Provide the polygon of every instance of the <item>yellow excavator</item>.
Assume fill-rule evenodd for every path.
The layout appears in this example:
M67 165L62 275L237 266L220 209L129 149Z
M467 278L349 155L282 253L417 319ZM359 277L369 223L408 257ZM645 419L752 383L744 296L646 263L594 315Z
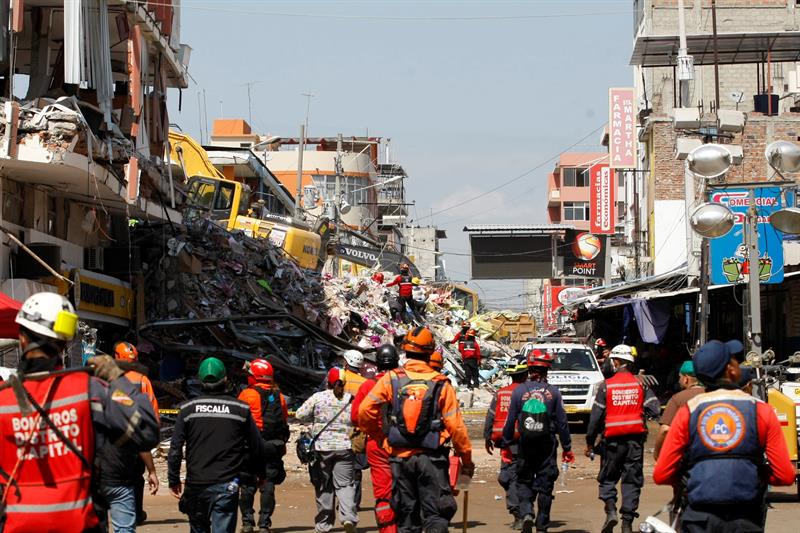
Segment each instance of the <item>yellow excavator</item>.
M249 187L243 183L226 178L211 162L206 151L191 136L171 130L169 134L171 163L181 168L186 179L187 201L186 218L207 217L229 230L240 230L252 237L269 239L295 261L302 268L319 270L323 262L320 255L322 240L320 233L311 231L309 227L288 217L267 213L259 202L251 203Z

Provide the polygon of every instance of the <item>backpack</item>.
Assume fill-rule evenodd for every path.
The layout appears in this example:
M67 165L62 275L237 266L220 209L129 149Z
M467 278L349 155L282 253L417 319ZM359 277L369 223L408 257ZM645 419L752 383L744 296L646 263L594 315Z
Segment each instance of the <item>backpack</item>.
M444 384L444 379L411 379L402 368L394 371L391 378L392 390L392 398L391 407L387 414L385 428L388 428L387 438L390 445L405 448L420 448L428 450L437 450L440 445L440 435L443 428L439 406L439 400Z
M550 423L548 410L546 405L540 397L533 395L523 404L521 414L519 429L521 440L523 444L539 442L546 438L550 439Z
M287 420L285 419L282 404L280 400L280 392L274 389L266 389L259 387L253 387L259 394L261 398L262 427L261 432L262 437L265 441L278 440L285 442L289 441L290 432Z

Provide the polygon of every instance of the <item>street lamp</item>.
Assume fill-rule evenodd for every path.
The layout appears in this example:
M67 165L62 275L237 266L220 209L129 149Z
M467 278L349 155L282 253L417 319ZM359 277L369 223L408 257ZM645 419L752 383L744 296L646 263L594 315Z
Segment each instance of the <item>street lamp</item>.
M730 151L722 145L716 144L704 144L691 151L687 157L688 166L690 171L696 175L707 179L711 179L719 177L725 174L729 169L732 163L732 157Z
M765 152L765 156L769 165L781 176L785 173L790 172L796 172L800 171L800 147L788 141L775 141L767 146ZM784 233L795 235L800 234L800 208L796 207L786 207L772 214L770 218L770 224L776 229Z
M735 218L732 212L727 206L716 203L705 202L701 204L695 209L690 218L690 224L693 230L704 238L715 238L725 236L733 227Z

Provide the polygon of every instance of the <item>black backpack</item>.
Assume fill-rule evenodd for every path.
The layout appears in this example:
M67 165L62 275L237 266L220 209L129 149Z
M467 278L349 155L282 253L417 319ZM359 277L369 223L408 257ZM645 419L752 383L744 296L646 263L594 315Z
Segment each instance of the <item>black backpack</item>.
M550 418L547 406L543 400L537 395L531 395L523 404L520 417L519 428L521 442L525 445L539 443L551 437L550 428Z
M280 399L280 392L274 389L266 389L259 387L255 387L261 398L262 427L261 432L262 437L265 441L278 440L285 442L289 441L290 432L288 423L284 416L283 408Z

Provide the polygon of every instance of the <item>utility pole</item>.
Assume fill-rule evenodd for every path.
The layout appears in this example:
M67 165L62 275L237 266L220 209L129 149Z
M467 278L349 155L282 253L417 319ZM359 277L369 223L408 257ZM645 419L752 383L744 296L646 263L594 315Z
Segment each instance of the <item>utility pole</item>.
M252 114L251 87L261 82L253 81L244 84L247 90L248 106L248 121L251 127L253 123Z
M685 21L684 0L679 0L678 5L679 39L679 48L677 60L678 72L678 77L680 84L680 106L684 108L690 107L689 82L693 80L694 68L693 57L688 54L686 35Z
M749 204L745 224L746 245L748 252L747 259L749 266L749 278L748 282L749 302L750 342L750 350L759 355L762 353L762 347L760 283L760 256L758 230L758 212L755 199L755 188L750 188L749 195Z
M305 124L300 124L300 135L298 153L297 176L297 188L295 198L295 214L298 218L302 218L302 206L301 202L303 190L302 180L303 172L303 160L305 140Z
M719 62L718 51L717 28L716 5L716 0L711 0L712 22L713 43L714 53L714 68L715 90L715 110L719 110L720 106L719 83Z
M309 125L310 106L311 100L315 95L311 93L301 93L302 96L306 97L307 101L307 105L305 119L305 125L306 131L308 131Z
M340 132L337 136L337 148L335 164L335 181L334 204L335 225L338 227L340 217L341 201L341 185L342 163L342 151L343 137Z

